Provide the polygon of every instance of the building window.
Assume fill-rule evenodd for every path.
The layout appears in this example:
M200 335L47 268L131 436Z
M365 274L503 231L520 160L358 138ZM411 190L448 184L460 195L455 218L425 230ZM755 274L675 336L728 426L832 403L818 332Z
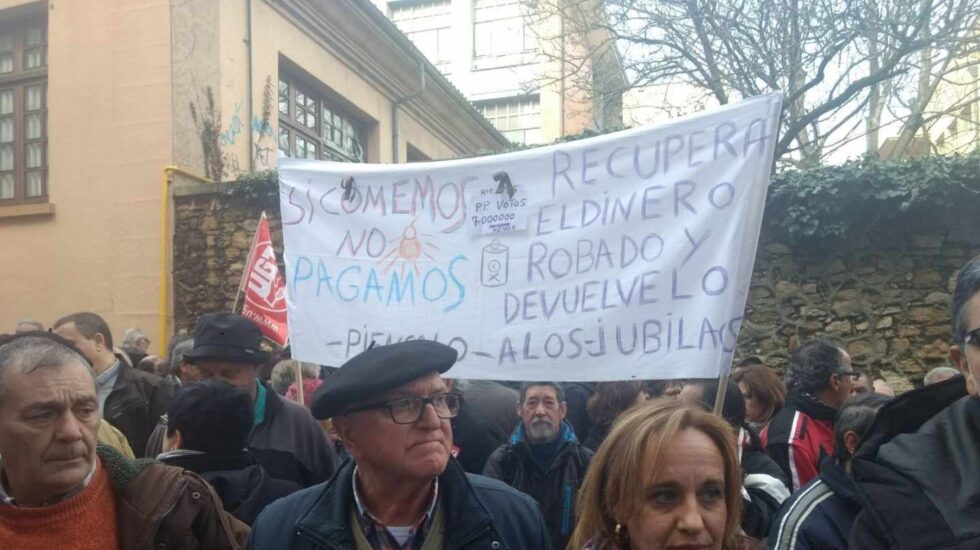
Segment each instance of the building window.
M536 51L538 47L536 37L527 22L531 14L522 13L522 0L474 0L473 6L474 26L474 57L484 57L501 56Z
M366 126L333 102L317 92L312 87L295 78L285 75L280 77L278 97L279 125L278 147L280 156L309 159L329 160L345 162L366 162L364 147Z
M47 100L46 93L47 75L46 26L44 20L28 20L20 19L4 23L0 28L0 204L12 204L47 200Z
M525 144L536 144L542 142L539 95L479 102L476 105L486 119L511 142Z
M453 47L451 31L452 25L451 0L433 0L431 1L393 1L388 3L390 18L396 25L415 45L424 55L445 74L449 68Z

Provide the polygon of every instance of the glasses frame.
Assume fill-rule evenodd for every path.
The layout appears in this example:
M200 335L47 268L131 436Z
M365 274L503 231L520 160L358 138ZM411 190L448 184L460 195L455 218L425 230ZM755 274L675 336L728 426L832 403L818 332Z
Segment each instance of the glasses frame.
M456 417L463 404L463 397L461 393L455 392L446 392L427 397L415 396L409 396L401 397L383 402L379 402L361 406L346 410L343 414L348 414L370 410L387 409L391 419L395 424L406 425L413 424L421 418L425 411L426 405L431 405L437 416L441 419L448 420ZM400 422L395 418L395 414L393 408L394 403L407 400L414 400L422 403L416 418L408 422ZM442 416L435 404L436 399L443 399L448 396L454 396L458 399L459 405L455 413L449 412L450 416Z
M967 332L964 338L964 345L969 345L980 348L980 327L973 330L968 332Z
M846 376L851 378L851 382L856 383L864 373L862 369L853 368L853 371L846 371L839 369L836 373L837 375L842 377Z

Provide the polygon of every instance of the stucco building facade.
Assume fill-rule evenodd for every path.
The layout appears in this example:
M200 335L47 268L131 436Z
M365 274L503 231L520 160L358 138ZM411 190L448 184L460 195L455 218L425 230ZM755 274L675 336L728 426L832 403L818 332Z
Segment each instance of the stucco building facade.
M369 0L0 0L0 257L0 332L11 331L18 319L36 319L48 326L62 314L83 310L100 312L120 336L127 327L141 327L155 337L170 332L172 295L170 255L173 231L172 196L174 187L196 180L230 181L247 172L274 168L281 155L367 163L450 158L503 148L507 142Z

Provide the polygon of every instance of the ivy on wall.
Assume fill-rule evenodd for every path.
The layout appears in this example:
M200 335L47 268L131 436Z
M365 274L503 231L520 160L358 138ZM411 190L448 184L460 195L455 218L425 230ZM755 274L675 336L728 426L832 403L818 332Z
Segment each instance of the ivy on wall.
M834 166L826 166L800 171L794 170L775 175L771 181L764 218L765 234L790 244L818 249L834 246L872 229L880 233L916 226L946 227L964 217L976 218L976 210L980 200L980 148L973 153L963 156L934 156L918 159L895 161L861 159ZM278 174L273 170L244 175L225 191L229 196L278 210Z
M945 227L965 216L976 218L976 206L980 200L980 148L967 156L933 156L920 159L893 161L862 159L835 166L824 166L803 171L790 171L774 176L770 185L764 221L771 235L784 237L792 244L824 246L832 245L871 229L880 233L915 226Z

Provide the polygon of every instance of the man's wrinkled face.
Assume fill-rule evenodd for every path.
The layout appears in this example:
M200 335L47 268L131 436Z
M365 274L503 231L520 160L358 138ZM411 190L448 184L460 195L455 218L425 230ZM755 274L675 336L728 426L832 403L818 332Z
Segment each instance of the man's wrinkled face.
M100 420L98 399L92 374L80 361L57 367L46 367L37 369L30 373L24 373L15 367L9 367L2 377L3 397L0 407L0 454L3 458L4 480L13 497L25 504L38 505L55 499L82 483L92 469L95 460L96 434Z
M532 443L542 443L551 441L558 435L562 421L565 417L567 412L567 404L559 401L556 389L549 385L529 386L523 401L518 408L518 413L521 417L523 422L527 439Z
M144 337L140 337L136 342L136 348L145 353L148 352L151 342L148 338Z
M202 377L200 369L196 366L182 359L178 368L178 376L182 383L192 383L201 380Z
M421 416L414 423L400 424L394 421L388 408L382 407L337 416L333 420L333 425L341 439L362 470L367 470L368 475L379 473L390 479L430 480L440 475L447 466L452 446L452 431L449 419L440 418L432 404L427 404L423 407ZM387 402L407 397L421 397L428 398L450 392L449 387L439 374L434 372L370 400L371 404Z
M954 366L962 373L966 379L968 392L975 397L979 395L978 386L978 380L980 380L980 341L974 339L967 342L956 342L950 349L950 359ZM966 325L965 325L967 335L980 328L980 293L976 293L964 304Z

